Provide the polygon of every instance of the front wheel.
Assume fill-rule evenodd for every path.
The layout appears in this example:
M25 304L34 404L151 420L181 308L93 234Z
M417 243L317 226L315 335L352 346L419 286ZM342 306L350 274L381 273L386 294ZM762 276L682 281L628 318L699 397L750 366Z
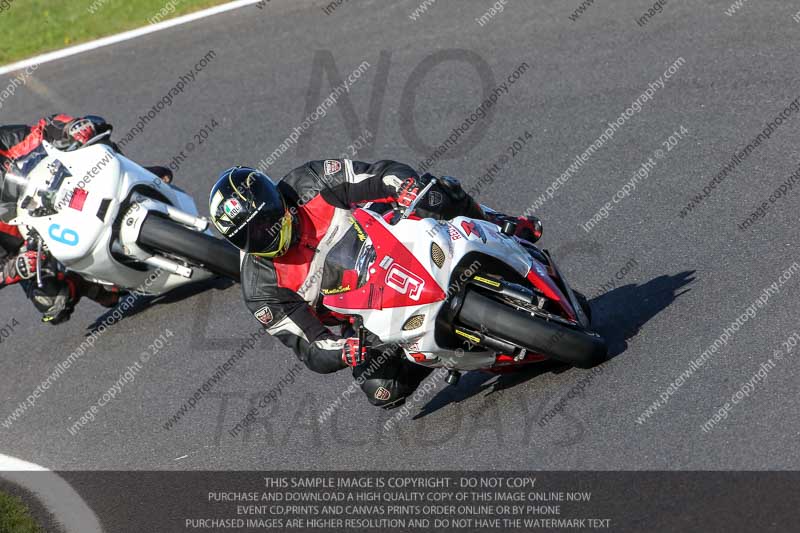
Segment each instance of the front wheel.
M138 243L152 250L156 250L180 257L215 274L221 275L236 281L240 281L240 274L239 251L227 242L204 233L199 232L151 212L143 223L139 234Z
M458 312L458 320L468 326L491 334L528 350L580 368L590 368L606 360L608 350L604 339L595 333L569 327L530 314L474 290L468 290L465 295L463 304Z

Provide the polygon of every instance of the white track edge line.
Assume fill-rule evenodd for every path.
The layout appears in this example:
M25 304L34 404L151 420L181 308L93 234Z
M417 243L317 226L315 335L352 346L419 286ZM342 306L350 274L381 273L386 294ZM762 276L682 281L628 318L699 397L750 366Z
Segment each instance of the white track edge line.
M44 507L51 514L66 533L104 533L100 521L94 512L72 486L57 474L39 465L0 453L0 477L32 493Z
M250 5L258 3L263 0L236 0L230 2L154 24L121 33L101 38L96 40L40 55L0 67L0 76L13 72L33 66L61 59L139 37L204 18Z

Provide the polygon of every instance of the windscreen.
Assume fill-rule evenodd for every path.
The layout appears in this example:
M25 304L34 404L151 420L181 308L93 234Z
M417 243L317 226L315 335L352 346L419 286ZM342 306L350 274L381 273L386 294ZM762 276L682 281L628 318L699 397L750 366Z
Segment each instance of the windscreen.
M376 254L363 229L352 217L349 228L339 242L334 246L326 257L321 288L324 293L333 293L341 291L354 289L363 286L367 281L369 265L374 261ZM345 271L355 271L358 276L357 287L347 287L343 280Z

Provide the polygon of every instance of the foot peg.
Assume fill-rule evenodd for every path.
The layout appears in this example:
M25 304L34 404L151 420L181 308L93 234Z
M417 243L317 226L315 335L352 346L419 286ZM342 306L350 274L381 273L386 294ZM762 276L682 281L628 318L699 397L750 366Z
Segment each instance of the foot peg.
M461 372L454 370L450 370L445 380L449 385L456 386L461 378Z

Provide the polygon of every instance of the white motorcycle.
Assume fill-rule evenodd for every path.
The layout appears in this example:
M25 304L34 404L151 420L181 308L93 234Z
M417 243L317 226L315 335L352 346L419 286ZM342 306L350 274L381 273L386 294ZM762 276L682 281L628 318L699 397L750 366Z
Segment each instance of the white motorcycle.
M352 212L351 227L327 257L322 285L323 305L342 318L349 318L359 329L362 341L367 330L377 335L383 343L402 347L408 360L430 367L445 367L450 370L447 381L453 385L465 370L509 371L550 358L581 368L588 368L606 360L607 348L604 339L590 329L590 310L584 298L573 290L562 276L548 252L514 236L515 224L509 221L502 227L487 221L459 217L447 222L418 218L410 214L436 181L425 188L397 222L393 223L391 212L384 215L360 207Z
M215 238L209 228L208 220L200 216L192 197L100 142L106 134L102 134L75 151L60 151L47 142L28 156L20 160L7 172L1 193L4 199L16 200L17 214L10 224L18 226L23 237L37 243L40 250L45 249L69 272L76 273L88 281L129 291L135 290L143 294L160 295L178 287L219 275L239 280L239 252L223 240Z

